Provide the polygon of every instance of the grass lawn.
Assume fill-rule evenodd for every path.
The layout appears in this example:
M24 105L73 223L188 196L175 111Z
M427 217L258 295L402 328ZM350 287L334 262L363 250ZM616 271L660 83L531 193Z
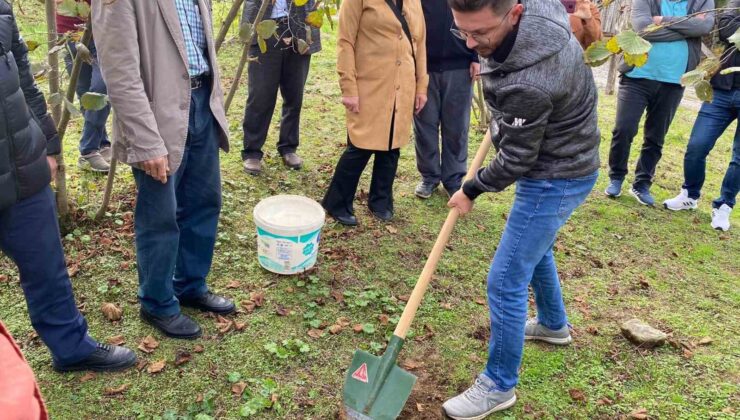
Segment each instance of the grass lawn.
M148 335L160 342L151 354L136 350L143 364L122 374L57 374L50 368L50 356L30 326L16 269L7 258L0 258L0 274L8 276L0 285L0 318L8 325L36 373L53 419L146 418L336 418L339 414L344 373L356 348L381 353L447 213L445 196L439 192L426 202L412 195L418 179L412 146L403 149L395 193L397 219L389 226L371 219L362 193L356 205L362 226L349 230L330 222L325 227L317 269L304 277L280 277L258 267L252 209L261 199L285 192L321 199L344 145L345 128L335 68L335 34L328 26L323 36L324 50L313 58L304 109L301 154L307 159L304 171L286 172L274 147L278 125L275 117L266 149L266 172L260 177L245 176L240 167L241 125L246 88L241 89L230 113L233 152L222 155L224 204L210 286L240 302L252 300L262 305L231 317L232 329L222 320L189 311L204 327L205 337L191 342L166 339L138 319L137 280L131 223L134 188L130 169L119 167L112 206L103 222L93 223L88 215L98 207L105 178L80 173L76 167L79 121L75 121L65 142L70 190L77 211L63 233L76 296L89 323L91 334L102 341L117 335L134 349ZM516 407L493 418L628 418L641 410L652 418L678 419L736 418L740 410L740 310L740 216L733 214L734 230L724 234L710 229L710 201L717 193L731 153L732 131L722 137L709 158L705 196L696 212L678 213L641 207L630 196L610 201L600 192L606 187L606 160L615 110L615 97L602 96L599 110L602 133L602 174L596 189L560 234L555 251L575 340L568 349L526 344ZM420 378L402 417L436 420L442 401L467 387L486 362L489 313L483 301L488 266L502 231L513 194L509 191L481 196L474 212L459 223L419 313L400 361ZM668 136L654 191L659 201L673 196L681 186L683 153L696 114L681 108ZM619 323L636 316L671 334L671 344L653 351L636 348L620 335ZM42 8L37 2L25 0L18 19L27 39L45 40ZM231 40L220 54L224 85L230 87L241 47ZM99 308L108 301L123 307L123 320L108 322ZM327 331L341 317L350 324L336 335ZM470 146L472 157L484 133L472 130ZM161 373L148 373L149 367L163 360L167 365ZM227 3L216 2L217 16L224 16ZM36 61L44 60L43 46L32 55ZM366 192L370 181L365 175L360 186ZM640 145L639 139L633 150L632 167Z

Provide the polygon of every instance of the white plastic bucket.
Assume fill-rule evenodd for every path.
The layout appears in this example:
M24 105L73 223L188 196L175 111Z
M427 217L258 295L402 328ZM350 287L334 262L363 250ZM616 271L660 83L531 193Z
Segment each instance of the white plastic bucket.
M322 228L325 222L325 212L321 205L306 197L294 195L279 195L262 200L254 209L253 213L254 221L257 227L258 257L260 265L269 271L279 274L288 275L296 274L310 269L316 264Z

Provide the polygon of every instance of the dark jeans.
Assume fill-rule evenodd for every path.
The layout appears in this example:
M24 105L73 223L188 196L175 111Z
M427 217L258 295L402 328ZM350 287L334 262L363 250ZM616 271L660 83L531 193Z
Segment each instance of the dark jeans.
M517 385L524 344L524 334L529 299L528 286L534 291L538 319L541 324L550 329L559 329L566 325L567 321L553 249L558 232L567 221L576 208L582 204L593 188L598 176L598 171L586 177L571 179L538 179L522 178L517 181L515 199L502 236L489 271L487 291L491 322L491 332L488 361L485 372L501 391L507 391Z
M473 94L471 77L468 69L462 69L442 72L434 72L429 74L428 102L419 115L414 117L414 125L417 167L424 182L436 185L441 182L448 191L455 191L459 190L467 170L468 146L468 135L470 123L470 106ZM441 154L440 151L440 127L441 129Z
M709 103L703 103L693 128L684 159L684 171L685 181L683 187L687 190L690 198L699 199L705 179L706 165L706 158L714 147L718 139L729 125L734 121L738 120L740 113L740 88L730 91L715 89L713 101ZM713 202L714 208L718 208L725 204L730 207L734 207L740 186L740 125L735 132L732 157L722 184L720 197Z
M150 314L165 316L177 314L180 310L177 297L195 298L207 292L206 278L210 270L215 245L218 221L221 205L221 190L217 125L209 107L210 87L205 86L192 91L189 121L189 130L182 162L177 171L163 184L137 168L133 170L138 192L135 213L135 226L138 270L140 283L139 296L143 309Z
M353 203L360 178L371 156L375 156L373 167L371 183L368 200L368 206L371 211L382 212L386 210L393 211L393 184L397 171L400 154L400 148L388 151L376 151L360 149L354 146L348 137L348 145L338 163L329 188L322 202L323 206L331 216L345 216L354 215Z
M684 89L679 85L643 79L633 79L623 75L620 81L616 121L613 133L609 158L610 171L609 175L612 180L623 180L628 172L628 163L632 141L638 132L640 120L643 114L647 109L647 114L644 129L644 141L636 168L634 188L649 188L653 181L657 165L661 157L664 140L682 98Z
M111 145L106 130L106 124L110 111L110 105L106 105L104 108L98 111L89 111L81 109L84 119L83 131L79 146L80 155L86 155ZM107 94L107 88L103 79L97 59L96 48L92 41L89 48L93 59L93 65L83 64L80 73L76 88L76 92L79 99L87 92L95 93ZM71 74L76 47L74 41L67 44L71 54L65 55L65 61L67 72Z
M54 195L50 187L46 187L41 191L0 212L0 249L12 259L18 267L20 275L20 282L25 296L32 325L51 352L54 359L61 365L73 364L89 356L96 348L97 343L89 337L87 323L77 308L68 274L58 225Z
M262 149L265 143L276 103L278 90L280 90L283 100L279 139L277 148L280 155L294 153L299 145L300 116L302 107L305 84L309 71L311 56L299 54L281 41L269 39L266 53L262 54L256 46L252 48L251 55L259 59L248 64L248 96L243 125L244 137L242 159L253 158L261 159L263 155Z

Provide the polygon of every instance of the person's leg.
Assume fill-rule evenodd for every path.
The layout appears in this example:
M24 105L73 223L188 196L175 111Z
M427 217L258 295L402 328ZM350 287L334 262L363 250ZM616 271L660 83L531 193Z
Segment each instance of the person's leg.
M442 96L442 136L442 183L448 192L453 193L460 189L467 170L468 148L468 138L470 123L470 113L473 94L473 83L468 69L463 69L444 72L445 86Z
M175 295L173 284L179 246L180 230L178 224L178 205L176 197L176 190L182 175L187 168L189 148L186 146L180 167L176 173L169 176L165 185L148 175L142 170L133 167L133 175L138 188L134 220L137 266L139 277L139 290L138 294L142 310L148 314L160 317L174 316L180 313L180 307Z
M383 214L389 212L391 216L394 210L393 201L393 186L397 171L400 154L400 149L396 149L385 152L375 152L371 184L369 193L368 204L369 209L378 214Z
M311 56L300 54L288 48L283 54L283 62L280 81L280 89L283 100L280 133L277 148L281 156L290 153L295 153L299 145L300 129L300 117L302 108L305 86L310 67Z
M616 120L612 135L609 158L610 180L623 181L628 172L628 166L631 144L638 131L641 117L647 106L649 97L652 93L650 81L639 79L632 79L624 75L620 80L619 87Z
M635 190L649 189L653 181L657 165L662 155L662 150L665 138L682 98L684 89L679 85L661 82L658 91L651 99L648 105L644 129L644 140L639 159L636 165L636 172L634 186Z
M540 297L543 313L556 319L558 323L563 322L564 311L557 308L562 305L562 297L554 292L551 285L558 280L552 277L552 267L543 267L537 272L538 266L551 249L559 230L579 203L583 201L596 183L597 172L587 177L568 180L546 180L520 179L517 184L515 200L488 275L488 298L491 320L491 336L488 361L485 373L496 385L498 391L508 391L517 385L524 340L524 332L527 315L528 286L537 273L536 284L541 293Z
M348 145L339 160L330 184L322 203L323 206L330 215L344 217L354 215L353 203L360 178L373 152L356 148L348 137Z
M736 129L733 144L733 148L732 157L722 183L720 197L713 202L713 208L718 209L724 204L733 209L736 203L736 198L740 189L740 124ZM740 97L734 101L737 103L736 108L737 111L736 118L740 117ZM736 97L740 95L740 89L735 92Z
M688 197L695 200L700 198L706 172L706 158L715 145L717 140L736 117L737 113L732 103L732 93L715 88L713 101L709 103L703 103L693 127L684 157L684 183L682 188L688 190Z
M99 151L102 147L106 147L110 146L106 130L106 124L110 111L110 105L107 105L99 111L87 110L83 110L84 122L82 137L79 148L81 156L87 155L91 153ZM90 68L90 79L88 91L86 92L102 94L107 94L107 89L97 59L95 44L91 42L90 49L94 62Z
M242 159L261 159L263 155L262 149L265 143L276 102L282 68L282 51L276 47L270 42L266 53L262 54L257 47L253 46L251 56L257 57L257 61L251 61L248 65L248 95L243 124L244 138L243 142Z
M0 212L0 248L17 264L20 274L20 280L26 300L32 325L49 349L56 363L64 365L76 363L88 357L95 351L97 344L88 334L87 323L76 306L67 269L58 226L54 196L50 188L46 187L40 192Z
M414 117L414 125L416 160L417 168L422 178L422 182L437 186L442 180L442 171L440 157L440 150L439 129L441 118L441 82L443 73L435 72L429 74L428 102L419 114Z
M207 293L206 278L210 270L215 246L218 222L221 206L221 189L217 125L209 106L210 88L205 87L192 91L191 106L192 110L187 141L188 153L188 161L176 190L177 210L177 222L180 234L174 282L175 295L179 298L197 298Z

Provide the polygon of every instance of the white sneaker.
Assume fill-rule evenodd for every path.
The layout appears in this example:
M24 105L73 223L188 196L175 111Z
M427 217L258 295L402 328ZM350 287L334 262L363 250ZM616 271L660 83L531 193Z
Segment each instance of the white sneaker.
M688 196L688 192L686 189L682 189L679 195L669 200L665 200L663 204L666 209L675 211L686 210L692 210L698 208L698 200L693 199Z
M729 220L732 208L727 205L728 204L724 204L720 207L712 210L712 220L711 224L712 228L719 230L726 231L730 230L730 220Z

